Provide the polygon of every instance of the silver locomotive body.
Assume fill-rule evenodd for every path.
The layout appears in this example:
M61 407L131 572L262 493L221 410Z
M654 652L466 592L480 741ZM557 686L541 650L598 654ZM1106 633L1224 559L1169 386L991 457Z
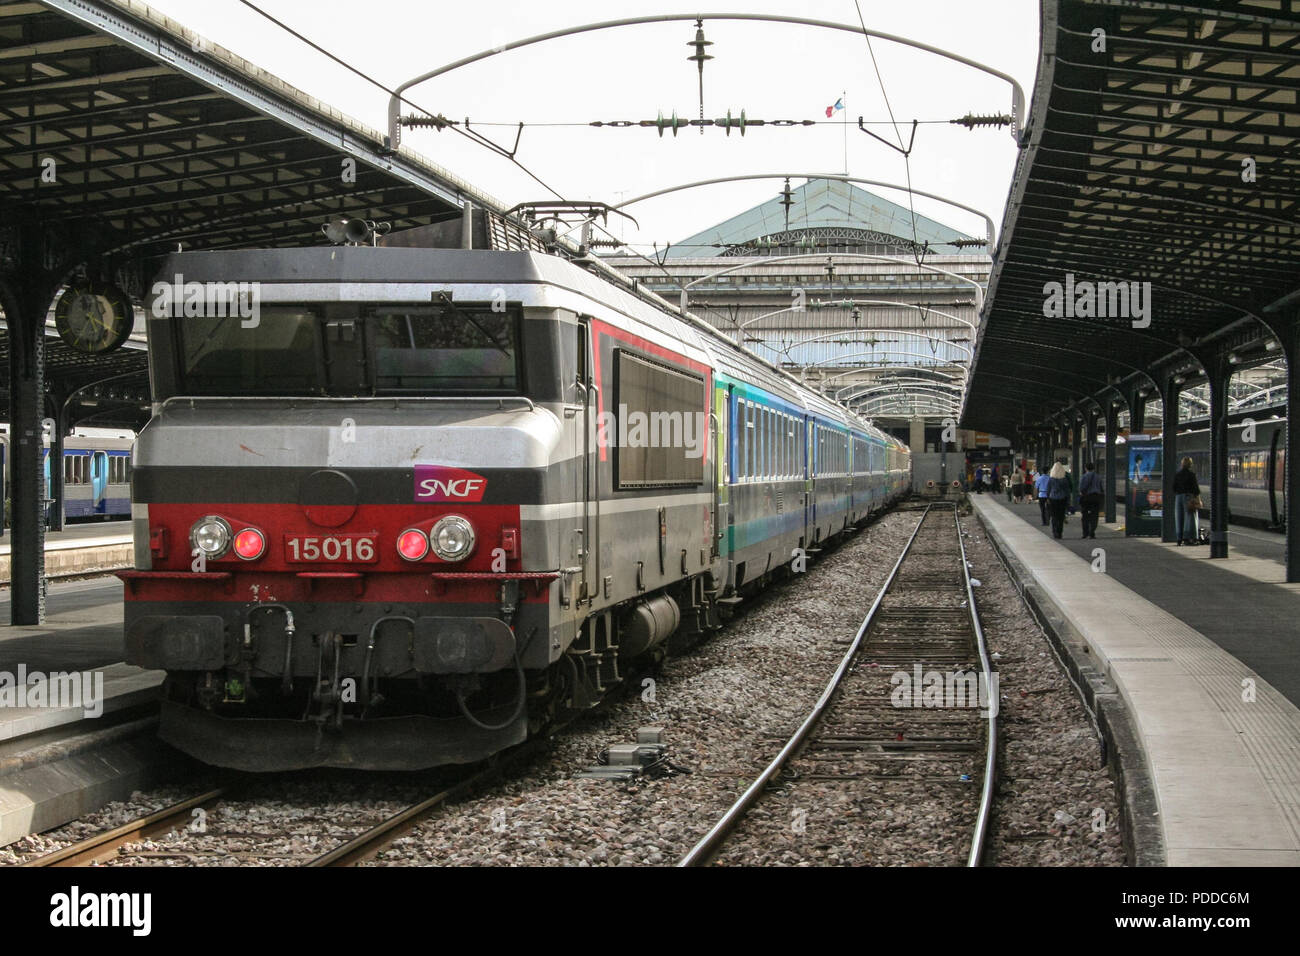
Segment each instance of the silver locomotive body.
M590 706L629 673L716 629L727 600L789 570L795 549L832 538L903 493L907 450L670 310L557 257L529 252L348 247L178 254L167 260L148 317L156 413L135 444L132 489L136 568L124 574L127 660L168 672L161 733L165 740L212 764L254 770L327 766L410 768L475 761L512 745L565 711ZM735 457L753 427L735 419L740 384L751 398L779 396L788 426L782 474L745 473ZM818 474L816 443L829 438L875 449L855 466L846 450L833 477ZM761 511L775 502L785 518L775 524Z

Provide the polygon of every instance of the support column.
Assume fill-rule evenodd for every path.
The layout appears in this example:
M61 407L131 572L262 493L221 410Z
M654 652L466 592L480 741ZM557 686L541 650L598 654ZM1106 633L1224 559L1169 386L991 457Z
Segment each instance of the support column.
M1081 474L1081 453L1082 437L1079 420L1076 416L1072 423L1071 432L1071 474L1073 481L1074 490L1071 495L1071 506L1078 507L1078 486Z
M1207 365L1210 393L1211 528L1210 537L1210 558L1228 558L1227 528L1228 516L1227 461L1228 455L1228 385L1232 368L1224 361L1216 361Z
M49 300L36 277L29 274L0 288L7 320L9 341L10 474L11 526L11 625L37 625L44 621L44 491L42 422L45 404L43 372L44 322ZM22 228L22 258L29 263L38 237L31 228Z
M1177 541L1174 507L1173 479L1179 467L1179 454L1177 444L1178 410L1181 387L1172 375L1162 382L1162 482L1163 494L1162 541L1170 543Z
M1113 400L1108 399L1104 412L1106 438L1105 449L1105 494L1104 523L1113 524L1117 519L1117 506L1118 470L1117 453L1118 409Z
M1130 414L1130 435L1141 434L1145 429L1146 400L1139 389L1135 386L1128 391L1127 397Z
M913 453L921 453L925 451L925 419L914 417L909 421L909 445Z

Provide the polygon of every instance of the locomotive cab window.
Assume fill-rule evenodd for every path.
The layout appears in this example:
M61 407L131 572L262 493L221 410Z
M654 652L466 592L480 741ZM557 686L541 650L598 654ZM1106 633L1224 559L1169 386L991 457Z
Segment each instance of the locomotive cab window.
M304 306L261 306L256 326L246 327L238 316L189 317L173 320L179 347L181 384L186 393L204 395L281 394L320 394L322 382L317 349L319 316Z
M374 309L369 320L373 339L376 390L381 393L406 392L518 392L518 314L481 308L449 307L407 307Z
M488 308L454 305L401 305L372 307L342 303L318 304L261 305L257 323L247 327L239 317L187 317L175 323L181 388L188 395L305 395L496 394L520 392L518 309L497 313Z

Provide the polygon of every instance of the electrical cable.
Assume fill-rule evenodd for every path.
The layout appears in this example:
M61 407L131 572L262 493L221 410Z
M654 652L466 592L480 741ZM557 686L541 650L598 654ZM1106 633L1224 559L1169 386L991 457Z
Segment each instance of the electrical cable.
M345 68L372 85L430 116L435 114L397 92L340 57L322 47L282 21L278 19L249 0L239 0L240 3L252 10L339 65ZM485 137L477 136L455 125L450 125L451 129L470 140L495 151L508 159L528 176L559 199L566 201L561 194L511 155Z

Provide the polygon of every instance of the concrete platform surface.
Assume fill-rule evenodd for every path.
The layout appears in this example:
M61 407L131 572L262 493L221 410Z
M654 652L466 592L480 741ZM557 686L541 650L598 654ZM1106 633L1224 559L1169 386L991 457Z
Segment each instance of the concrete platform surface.
M1066 525L1064 538L1055 543L1092 563L1096 547L1104 550L1106 574L1183 622L1265 677L1277 690L1300 707L1300 584L1286 584L1282 536L1254 529L1237 529L1229 532L1229 558L1210 559L1208 546L1183 547L1151 537L1125 537L1122 520L1114 525L1099 524L1097 539L1081 540L1081 518L1076 513ZM1050 542L1050 527L1042 527L1037 504L1008 505L1003 497L996 502ZM973 496L972 501L992 500L992 496Z
M165 672L147 670L123 663L117 663L93 670L77 671L66 667L50 671L40 671L42 681L52 673L71 672L79 675L78 683L91 690L91 698L75 705L19 706L27 701L28 695L23 693L21 702L16 688L6 688L0 692L0 743L85 721L88 728L93 727L94 718L157 700ZM34 686L32 669L24 667L23 671L5 670L8 675L24 674L30 679L24 682L27 688Z
M15 672L19 664L25 664L28 670L85 670L120 662L124 659L123 622L123 585L114 576L94 580L53 583L48 587L46 599L47 616L44 625L10 626L9 594L0 591L0 670Z
M1056 541L1039 526L1038 507L1007 505L1004 499L973 495L970 501L994 539L1026 568L1038 590L1059 612L1124 699L1139 735L1152 781L1169 866L1300 865L1300 709L1263 674L1188 622L1201 621L1222 629L1235 620L1234 646L1252 652L1271 671L1288 678L1300 662L1300 596L1293 587L1270 582L1269 561L1245 557L1236 562L1203 560L1204 548L1181 549L1123 535L1103 526L1096 540L1081 540L1077 515L1066 528L1066 540ZM1098 556L1106 558L1106 572L1094 571ZM1153 591L1153 601L1125 582ZM1161 599L1173 605L1180 615L1160 607Z
M45 552L70 549L110 545L129 544L132 540L132 527L129 519L110 521L90 522L66 526L64 530L57 532L47 532L45 538ZM12 535L7 528L0 540L0 555L7 556L12 552Z
M130 566L135 558L129 520L75 525L64 531L47 534L45 545L45 575L49 577L89 574ZM8 585L11 579L11 537L7 534L0 542L0 585Z

